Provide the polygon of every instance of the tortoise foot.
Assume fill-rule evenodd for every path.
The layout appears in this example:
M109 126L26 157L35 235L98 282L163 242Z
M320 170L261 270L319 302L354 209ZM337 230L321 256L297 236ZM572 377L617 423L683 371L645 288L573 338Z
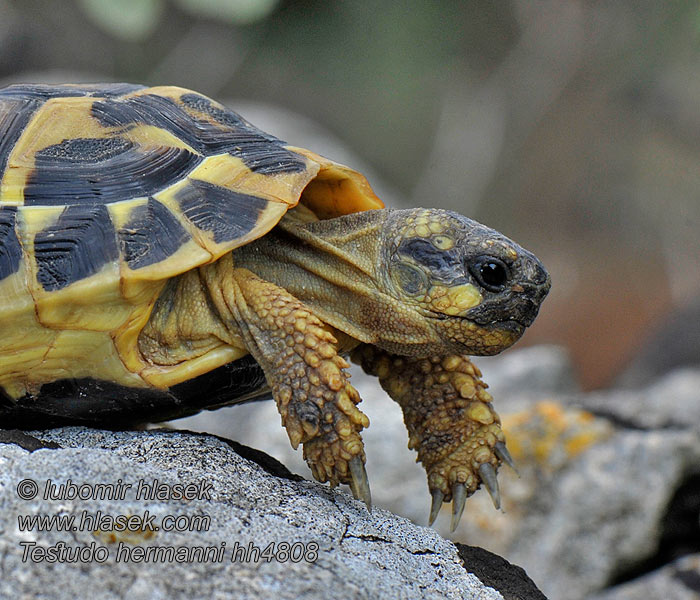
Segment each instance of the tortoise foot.
M491 403L492 399L480 377L480 370L465 356L455 355L417 359L392 355L370 346L362 346L351 355L368 373L377 375L382 386L394 400L401 405L409 435L409 448L417 450L419 460L425 468L432 500L429 520L432 525L443 502L453 502L452 530L457 527L464 508L465 500L483 484L490 494L496 508L500 508L500 494L496 477L497 470L502 461L513 463L505 447L505 438L500 425L500 420Z

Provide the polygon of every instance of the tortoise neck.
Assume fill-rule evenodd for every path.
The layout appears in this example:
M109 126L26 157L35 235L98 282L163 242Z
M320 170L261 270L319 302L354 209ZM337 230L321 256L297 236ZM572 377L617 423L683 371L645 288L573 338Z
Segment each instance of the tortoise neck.
M368 316L376 312L376 305L382 303L383 297L380 269L381 261L382 233L388 210L373 210L321 221L309 221L308 212L292 211L268 234L252 243L235 250L233 254L234 264L238 267L245 267L262 278L285 289L308 306L326 323L360 341L371 343L376 342L376 334L369 325Z

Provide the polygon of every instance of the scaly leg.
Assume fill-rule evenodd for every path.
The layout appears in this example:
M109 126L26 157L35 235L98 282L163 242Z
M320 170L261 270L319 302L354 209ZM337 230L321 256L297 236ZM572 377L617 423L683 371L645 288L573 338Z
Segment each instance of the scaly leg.
M365 456L360 431L369 425L369 419L355 406L361 401L358 392L349 384L346 369L349 365L336 351L337 341L324 323L313 314L311 310L285 290L258 277L247 269L237 268L233 271L233 307L228 300L228 307L238 326L247 348L263 369L291 443L295 450L302 442L305 459L319 482L329 481L334 486L340 482L350 484L354 495L371 507L369 486L364 468Z
M361 345L351 353L352 360L360 365L369 374L378 376L381 386L402 408L409 435L409 448L418 450L418 458L426 470L429 488L433 499L429 522L433 523L443 502L453 501L452 531L457 527L467 498L484 482L496 507L501 506L496 473L501 460L512 465L512 460L505 447L505 438L500 426L500 420L490 403L492 399L480 377L480 371L466 356L456 355L418 359L390 354L370 345Z

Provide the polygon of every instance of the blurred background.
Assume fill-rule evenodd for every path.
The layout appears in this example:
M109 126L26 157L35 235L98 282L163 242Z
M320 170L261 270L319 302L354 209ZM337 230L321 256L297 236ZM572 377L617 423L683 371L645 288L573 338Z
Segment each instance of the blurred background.
M470 500L456 539L485 546L522 565L552 598L581 598L612 583L620 583L700 549L700 435L700 371L658 382L641 393L622 393L618 384L640 388L673 368L700 364L700 4L696 1L618 0L457 0L398 2L303 0L0 0L0 82L122 81L190 87L223 102L266 131L362 170L389 207L432 206L454 209L496 228L536 253L550 270L554 286L537 320L517 346L525 351L505 354L502 363L481 363L502 412L511 450L519 455L523 478L501 474L506 514L496 513L483 491ZM354 376L373 426L364 434L375 503L425 525L429 505L424 473L407 450L400 411L372 382ZM292 469L310 477L297 452L292 454L272 402L264 406L234 407L174 424L230 436L275 455ZM448 518L441 515L436 528L446 536Z
M539 318L521 344L552 342L567 346L584 389L605 386L619 376L678 309L691 307L700 289L700 9L697 1L611 0L414 1L410 3L258 0L0 0L0 75L3 83L32 80L125 81L190 87L225 102L271 133L365 169L386 203L395 206L440 206L457 210L506 233L539 255L551 272L555 284ZM675 360L698 360L697 353L689 357L674 334L668 342ZM698 327L699 309L679 322L678 335L693 338L687 327Z

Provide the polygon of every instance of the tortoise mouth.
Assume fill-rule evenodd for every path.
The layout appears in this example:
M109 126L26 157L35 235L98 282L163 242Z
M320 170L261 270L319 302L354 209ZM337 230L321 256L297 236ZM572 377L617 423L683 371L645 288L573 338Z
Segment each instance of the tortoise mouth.
M523 324L513 319L498 321L483 325L478 325L487 333L486 337L491 339L492 341L481 347L473 354L486 355L495 355L510 347L518 341L522 336L526 328Z
M487 320L464 316L456 315L452 316L441 313L435 313L431 311L430 315L440 321L451 320L456 320L471 323L489 331L503 330L521 335L528 326L533 322L535 317L520 320L514 318L499 320Z
M510 298L504 303L494 303L482 304L472 309L466 318L483 327L491 327L511 329L519 328L523 330L531 325L538 314L541 301L539 302L527 297Z
M496 321L479 325L485 329L492 331L506 331L515 334L519 338L530 323L524 323L515 319L507 319L509 320Z
M497 354L510 347L521 338L526 328L524 324L514 319L495 320L484 323L480 323L473 319L465 316L451 316L443 314L433 314L438 324L439 331L444 334L443 327L447 326L448 334L452 351L473 355L486 356ZM458 334L453 327L448 327L450 322L457 324Z

